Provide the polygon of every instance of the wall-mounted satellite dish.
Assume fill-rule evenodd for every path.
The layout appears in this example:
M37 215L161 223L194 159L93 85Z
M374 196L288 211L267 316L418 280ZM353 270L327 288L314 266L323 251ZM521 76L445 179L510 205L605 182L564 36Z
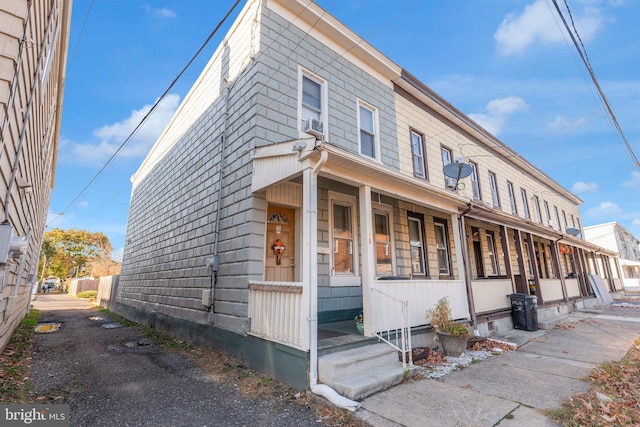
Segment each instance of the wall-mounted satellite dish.
M566 233L571 235L572 236L577 236L580 234L580 230L575 228L570 227L566 229Z
M446 177L450 178L455 179L455 185L451 185L454 190L458 188L458 181L462 178L466 178L471 174L473 170L472 166L463 162L456 160L456 162L447 164L443 167L443 171Z

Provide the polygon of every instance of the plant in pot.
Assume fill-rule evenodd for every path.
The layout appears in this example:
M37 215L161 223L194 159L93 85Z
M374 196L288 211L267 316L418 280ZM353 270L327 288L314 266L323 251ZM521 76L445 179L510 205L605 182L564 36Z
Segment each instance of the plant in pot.
M454 323L451 317L452 313L450 305L447 297L443 297L437 303L433 309L427 311L426 316L429 321L436 332L437 338L441 345L444 353L448 356L458 357L462 355L466 349L467 345L467 340L470 335L469 331L465 325Z
M364 334L364 320L363 313L359 313L354 319L356 323L356 327L357 331L361 334Z

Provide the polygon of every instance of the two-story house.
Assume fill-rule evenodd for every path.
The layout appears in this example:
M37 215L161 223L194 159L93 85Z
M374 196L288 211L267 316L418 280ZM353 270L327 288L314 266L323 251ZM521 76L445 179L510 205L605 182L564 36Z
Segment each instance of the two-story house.
M622 225L617 222L612 222L586 227L584 227L585 239L595 244L613 251L618 252L619 256L618 260L620 264L612 267L616 280L620 282L625 290L640 290L640 240Z
M0 1L0 177L3 184L0 199L2 210L0 224L0 351L4 349L13 331L29 310L32 288L38 278L37 267L54 178L60 126L71 13L71 0Z
M609 270L598 270L597 258L615 255L575 236L580 230L580 200L312 2L297 0L250 0L244 8L170 122L134 176L117 311L129 317L235 354L248 364L301 389L318 383L318 362L328 337L345 334L331 325L349 322L362 311L365 337L376 336L402 348L411 332L430 331L425 312L444 296L450 300L454 317L482 335L512 327L510 293L536 294L540 308L568 312L593 296L586 275L597 274L609 281Z

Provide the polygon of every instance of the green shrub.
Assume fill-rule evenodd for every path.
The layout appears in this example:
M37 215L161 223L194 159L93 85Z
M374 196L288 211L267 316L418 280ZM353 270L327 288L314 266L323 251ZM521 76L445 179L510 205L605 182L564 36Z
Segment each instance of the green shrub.
M97 291L95 290L86 290L88 291L83 291L76 294L77 298L87 299L91 301L95 301L97 297Z

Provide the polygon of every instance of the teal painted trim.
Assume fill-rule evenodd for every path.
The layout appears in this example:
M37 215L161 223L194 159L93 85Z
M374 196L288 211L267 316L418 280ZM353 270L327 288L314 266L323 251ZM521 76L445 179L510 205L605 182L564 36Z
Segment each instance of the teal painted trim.
M310 353L256 337L238 334L218 328L212 325L199 324L152 311L136 308L118 303L115 308L117 313L132 321L146 325L207 349L220 352L251 368L259 371L269 377L284 383L295 389L303 391L307 389L307 384L309 360Z

